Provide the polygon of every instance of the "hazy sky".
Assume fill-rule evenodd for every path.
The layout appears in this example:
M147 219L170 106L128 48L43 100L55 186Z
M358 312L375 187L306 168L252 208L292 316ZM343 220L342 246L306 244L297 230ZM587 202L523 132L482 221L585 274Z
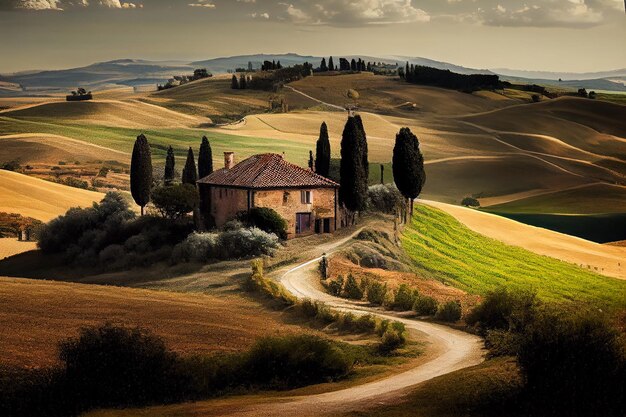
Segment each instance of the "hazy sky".
M136 58L163 60L195 60L228 55L293 52L314 55L401 55L425 57L477 68L503 68L580 72L621 68L626 67L626 19L624 0L284 0L131 0L127 2L116 0L0 0L0 73L31 69L52 69L74 67L111 59Z

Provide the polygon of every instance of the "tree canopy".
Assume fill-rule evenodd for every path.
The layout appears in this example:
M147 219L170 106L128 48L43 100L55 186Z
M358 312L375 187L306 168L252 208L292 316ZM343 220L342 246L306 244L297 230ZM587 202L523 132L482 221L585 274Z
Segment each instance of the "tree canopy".
M316 145L315 172L327 178L329 174L330 165L331 153L331 146L329 140L327 124L323 122L320 127L320 133Z
M358 122L355 117L349 117L344 129L342 137L341 146L340 179L341 184L339 192L339 197L340 203L346 207L349 211L353 212L365 210L366 206L368 187L368 178L365 166L367 159L367 150L366 141Z
M411 200L411 214L413 207L413 200L418 197L422 190L426 179L424 168L424 160L421 152L418 138L413 134L409 128L402 128L396 136L396 140L393 152L392 167L395 182L397 187L405 198Z
M188 184L195 185L197 179L197 173L194 155L191 147L189 147L185 166L182 173L182 184Z
M134 145L131 160L130 174L131 194L136 204L140 206L142 215L143 215L145 206L150 202L150 194L152 183L152 170L151 151L146 136L141 133L137 138Z
M203 178L207 176L213 172L213 163L212 150L209 142L207 137L203 136L199 151L198 162L198 167L199 179Z
M174 181L175 171L175 159L174 152L172 146L169 146L167 152L165 165L164 176L164 184L169 185Z

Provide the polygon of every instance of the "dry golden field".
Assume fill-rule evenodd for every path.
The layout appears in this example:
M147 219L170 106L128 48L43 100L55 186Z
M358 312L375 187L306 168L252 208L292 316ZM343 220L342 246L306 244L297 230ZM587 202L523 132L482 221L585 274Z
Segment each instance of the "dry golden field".
M238 351L249 347L258 337L275 334L302 331L301 327L283 323L280 312L273 312L252 301L234 294L217 297L199 293L182 293L104 286L8 278L0 278L0 349L3 353L2 362L6 365L41 367L55 363L57 343L66 338L76 336L81 327L101 324L107 322L145 328L164 338L167 344L175 351L185 354Z
M0 212L16 213L43 221L48 221L66 212L69 208L79 206L84 207L91 206L93 202L98 202L103 198L104 194L57 184L10 171L0 170L0 208Z
M0 260L12 256L28 251L33 250L37 248L36 242L32 242L18 241L16 238L12 237L10 238L0 238Z

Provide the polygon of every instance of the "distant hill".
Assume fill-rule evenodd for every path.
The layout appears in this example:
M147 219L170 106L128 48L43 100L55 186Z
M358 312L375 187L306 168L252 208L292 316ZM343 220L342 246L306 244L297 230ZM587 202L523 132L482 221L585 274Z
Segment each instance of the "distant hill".
M508 68L500 68L491 70L500 75L512 77L531 79L556 80L569 80L573 81L578 80L586 80L605 79L619 77L626 77L626 68L618 69L610 71L579 73L561 72L533 71L506 69Z
M263 61L280 61L284 67L309 62L317 66L323 57L290 53L284 54L256 54L214 58L190 62L180 61L152 61L137 59L121 59L97 63L82 67L59 70L28 71L12 74L0 75L0 96L33 95L66 92L70 89L80 86L90 90L101 90L121 85L130 86L153 85L166 82L171 76L191 73L196 68L206 68L215 74L225 73L236 68L247 68L249 61L254 68L260 68ZM498 74L514 82L554 85L559 78L566 80L557 84L564 88L583 88L599 90L626 91L626 69L584 74L542 72L538 71L524 71L505 69L494 70L469 68L454 64L421 57L399 56L378 57L361 55L334 55L335 64L339 64L339 58L361 58L366 61L403 65L407 62L416 65L423 65L464 74Z

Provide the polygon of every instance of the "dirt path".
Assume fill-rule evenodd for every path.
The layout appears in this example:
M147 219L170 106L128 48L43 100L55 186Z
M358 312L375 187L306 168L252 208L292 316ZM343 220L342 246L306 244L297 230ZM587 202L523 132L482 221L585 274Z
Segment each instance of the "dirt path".
M442 325L399 317L371 307L361 302L352 302L331 296L322 290L316 272L320 256L296 266L278 271L274 274L287 290L298 297L321 301L336 309L351 312L357 315L372 314L385 319L402 321L408 329L423 334L427 340L430 354L426 361L413 369L372 382L340 390L320 394L291 397L273 398L271 403L264 401L230 409L220 409L220 415L237 416L268 416L291 415L307 416L327 414L331 415L361 409L373 404L394 400L401 396L412 386L442 375L464 368L479 364L483 360L482 343L478 337ZM330 254L351 240L356 233L337 241L322 245L315 250L320 254L325 253Z
M316 98L309 95L290 86L286 85L285 84L284 88L288 89L309 99L318 103L329 107L337 110L344 111L345 113L346 109L343 107L339 106L329 103L328 103Z

